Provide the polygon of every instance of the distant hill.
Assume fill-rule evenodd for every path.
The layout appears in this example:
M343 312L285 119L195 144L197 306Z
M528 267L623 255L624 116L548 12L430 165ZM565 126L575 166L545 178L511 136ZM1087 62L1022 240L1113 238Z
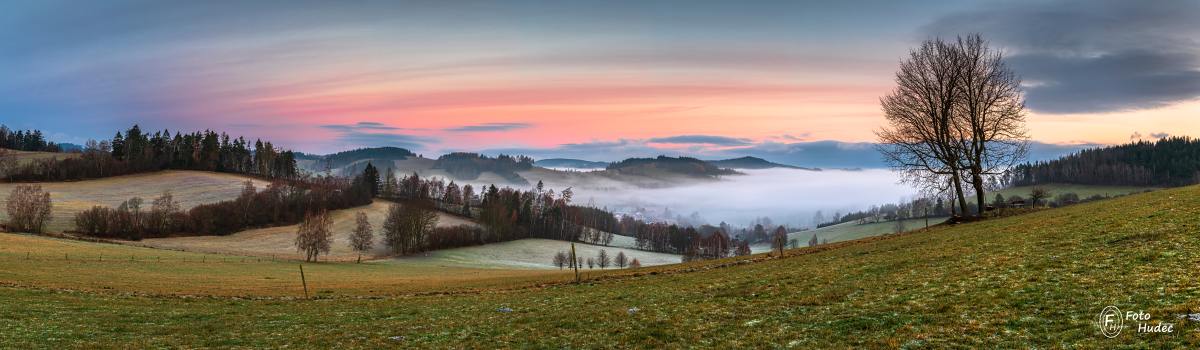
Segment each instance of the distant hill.
M708 161L708 162L721 168L744 169L759 169L782 168L792 169L815 170L818 169L813 169L794 166L771 162L761 158L746 156L745 157Z
M484 172L492 172L515 184L528 184L528 181L515 172L519 171L528 170L533 167L533 161L530 157L501 155L493 158L475 153L457 152L440 156L433 165L432 169L440 169L445 171L456 178L464 180L475 180Z
M715 177L725 175L734 175L739 173L731 169L719 167L711 163L699 159L687 157L680 157L676 158L664 156L659 156L655 158L631 158L608 165L606 170L612 172L631 175L652 176L674 174L695 177Z
M550 159L544 159L534 162L535 166L546 168L566 168L589 169L605 169L610 164L607 162L599 162L576 159L558 158L552 158Z
M83 146L77 144L69 143L58 143L57 146L61 152L78 152L83 150Z
M337 169L365 160L371 160L381 164L387 162L398 160L404 160L416 155L407 149L395 147L376 147L374 148L364 148L340 152L328 155L297 154L297 159L314 161L310 169L316 171L322 170L326 165L325 163L328 159L330 168Z

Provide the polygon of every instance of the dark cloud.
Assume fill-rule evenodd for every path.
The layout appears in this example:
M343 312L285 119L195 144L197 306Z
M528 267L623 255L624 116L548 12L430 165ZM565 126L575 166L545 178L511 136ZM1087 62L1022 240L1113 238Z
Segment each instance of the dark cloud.
M444 129L445 131L454 132L488 132L505 131L529 128L533 124L525 123L482 123L484 124L468 125Z
M329 124L319 126L322 128L337 131L350 131L373 130L401 130L402 128L388 126L384 124L376 122L360 122L353 124Z
M1160 139L1169 137L1170 136L1168 133L1164 132L1158 132L1156 133L1151 133L1150 136L1156 139Z
M927 35L946 37L970 33L980 33L1006 51L1010 65L1025 80L1028 106L1034 110L1051 113L1080 113L1152 108L1200 97L1200 48L1195 38L1200 32L1200 1L1156 1L1152 3L1105 0L1101 1L1069 1L1008 3L942 17L924 28Z
M742 138L736 138L720 136L706 135L677 135L679 136L661 137L647 140L652 143L677 144L701 144L721 146L744 146L752 144L751 140Z
M331 124L318 126L321 128L334 131L338 134L335 138L337 142L346 145L358 147L389 146L401 147L411 150L422 150L425 145L438 142L438 139L424 136L395 133L394 131L406 129L375 122L360 122L353 124Z

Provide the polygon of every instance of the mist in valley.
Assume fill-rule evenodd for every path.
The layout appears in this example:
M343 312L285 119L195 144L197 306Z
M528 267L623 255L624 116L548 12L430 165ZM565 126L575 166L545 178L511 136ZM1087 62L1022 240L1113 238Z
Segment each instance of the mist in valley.
M685 181L673 186L660 188L610 187L600 188L576 185L573 189L576 204L604 207L621 214L634 214L654 221L683 219L684 224L717 224L723 221L735 226L748 226L755 218L768 217L776 224L786 224L792 226L810 226L816 212L820 210L828 221L836 211L843 214L915 196L916 192L912 187L898 183L899 174L883 169L814 171L789 169L764 169L760 170L738 170L745 175L725 176L715 181ZM566 184L547 183L559 190Z

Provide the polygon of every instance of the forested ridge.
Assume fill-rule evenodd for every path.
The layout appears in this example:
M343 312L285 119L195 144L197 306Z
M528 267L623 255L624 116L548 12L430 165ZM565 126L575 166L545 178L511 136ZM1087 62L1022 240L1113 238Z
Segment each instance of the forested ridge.
M0 123L0 148L23 151L60 152L61 148L57 144L47 141L40 130L13 130Z
M1022 164L1010 170L1008 183L1013 186L1024 186L1054 183L1067 183L1091 185L1134 186L1182 186L1200 182L1200 140L1187 137L1168 137L1153 142L1140 141L1122 145L1089 149L1051 161Z
M0 170L8 181L60 181L98 178L170 169L212 171L252 175L270 179L291 179L297 177L296 158L292 151L276 148L272 143L259 140L252 142L242 137L233 138L226 134L209 130L184 134L177 132L173 135L167 130L151 132L143 131L137 124L124 132L117 132L111 140L88 141L79 157L50 158L34 160L25 164L11 164Z

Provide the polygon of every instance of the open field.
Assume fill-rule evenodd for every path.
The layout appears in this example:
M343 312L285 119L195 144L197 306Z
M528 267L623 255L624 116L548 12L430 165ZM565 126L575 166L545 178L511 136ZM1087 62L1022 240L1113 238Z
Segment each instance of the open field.
M17 285L42 288L56 288L150 294L240 296L275 296L298 297L303 296L297 261L289 260L174 251L116 244L96 243L16 234L0 233L0 285ZM380 261L356 263L304 263L310 291L315 295L383 295L403 293L449 291L492 286L504 286L530 281L535 275L544 280L567 275L554 271L475 269L443 264L434 259L399 263Z
M1040 187L1044 188L1050 192L1051 199L1059 194L1068 193L1075 193L1082 199L1095 195L1111 197L1158 189L1154 187L1124 186L1102 186L1088 185L1066 184L1050 184L1042 186L1025 186L1009 188L987 194L987 201L990 203L997 192L1007 198L1017 195L1027 199L1031 191L1035 187Z
M193 171L163 171L159 172L130 175L83 181L39 183L45 191L50 192L53 206L51 219L47 226L48 232L61 232L74 229L74 217L77 213L97 205L116 207L122 202L133 197L140 197L148 203L169 189L184 210L188 209L197 205L222 201L236 198L240 192L244 181L251 178L233 174ZM0 207L2 207L12 189L19 184L9 183L0 183ZM253 180L259 189L265 188L268 183L260 180ZM0 211L0 220L7 220L7 214Z
M10 284L46 288L59 288L151 294L241 296L291 296L304 295L297 266L303 262L278 258L205 253L158 249L117 244L99 243L17 234L0 233L0 285ZM404 293L451 291L482 287L508 286L521 283L565 279L567 275L551 265L552 253L570 248L567 242L539 239L525 239L516 241L437 251L417 256L369 261L359 264L348 262L303 263L311 292L326 296L343 295L384 295ZM594 257L600 249L605 249L614 257L619 250L643 262L644 266L679 263L679 255L646 252L576 243L577 254L582 257ZM597 268L585 272L591 274L603 272Z
M0 287L0 347L190 347L489 348L502 347L587 348L622 347L678 348L695 347L730 348L1041 348L1070 347L1195 348L1200 342L1197 323L1178 318L1181 314L1200 311L1200 272L1194 266L1200 259L1200 186L1152 192L969 224L939 226L922 231L793 250L782 260L761 255L608 273L581 285L561 284L564 274L509 278L470 293L374 298L329 298L305 300L152 297L124 294L148 289L185 288L231 292L242 286L284 282L262 279L260 267L196 272L203 267L147 269L115 262L25 263L21 246L54 253L82 243L4 234L0 250L0 282L71 290ZM379 290L396 281L387 264L314 264L314 275L341 280L347 290ZM1094 317L1108 305L1149 314L1151 323L1175 323L1173 334L1139 334L1131 323L1113 340L1099 334ZM256 292L295 296L295 288L257 287ZM162 254L193 254L111 245L109 248ZM95 283L108 283L113 292L92 292ZM293 263L256 265L287 270Z
M248 230L225 236L201 236L146 239L138 242L129 242L129 244L159 248L199 252L293 259L304 259L303 254L299 253L295 247L294 242L298 225L291 225ZM355 214L360 211L367 213L368 218L376 232L373 250L363 256L364 260L388 256L388 250L384 244L382 235L378 233L386 218L387 211L392 202L377 199L369 206L331 211L333 238L330 254L321 256L322 260L354 261L358 254L349 247L350 236L356 224ZM439 212L438 226L476 225L465 218Z
M78 157L81 153L63 152L58 153L54 152L39 152L23 151L4 149L3 152L10 152L10 154L15 155L15 158L19 164L25 164L31 161L37 160L54 158L59 159L64 159Z
M426 262L449 266L484 267L534 269L558 269L551 264L554 254L559 251L570 253L570 243L563 241L531 238L507 242L495 243L485 245L433 251L426 254L395 259L394 263ZM631 259L637 258L643 266L673 264L681 262L680 255L601 246L581 243L576 243L576 255L585 258L596 257L600 250L605 250L611 259L619 252L623 252Z
M789 240L794 239L798 240L801 246L807 245L808 240L815 234L820 242L826 240L830 243L847 241L864 238L896 233L896 221L859 224L850 222L805 231L791 232L788 235ZM926 220L922 219L908 219L903 221L904 232L925 228ZM771 246L767 243L762 243L751 246L754 253L769 251ZM932 217L927 221L930 226L936 225L945 221L948 217Z

